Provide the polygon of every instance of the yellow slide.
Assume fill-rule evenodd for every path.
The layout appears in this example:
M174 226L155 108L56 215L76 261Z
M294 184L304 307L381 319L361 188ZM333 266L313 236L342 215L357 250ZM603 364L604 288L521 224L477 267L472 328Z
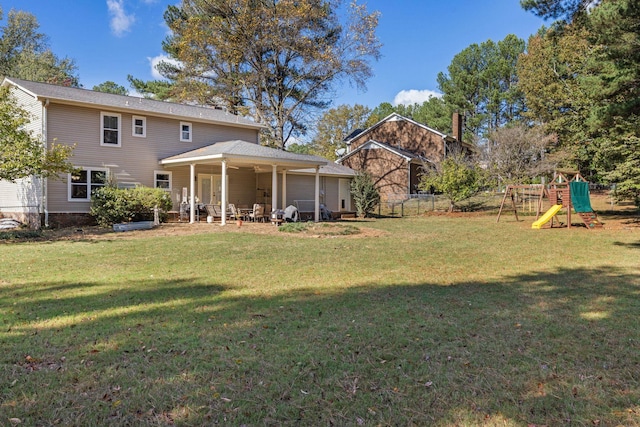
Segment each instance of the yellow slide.
M554 205L541 217L532 224L532 229L539 229L550 220L554 216L555 216L562 207L562 205L561 205L555 204L557 205Z

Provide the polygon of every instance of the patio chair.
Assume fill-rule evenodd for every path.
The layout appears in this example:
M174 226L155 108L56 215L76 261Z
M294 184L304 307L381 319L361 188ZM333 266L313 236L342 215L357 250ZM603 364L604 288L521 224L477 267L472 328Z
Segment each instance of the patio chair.
M238 220L240 217L239 213L234 204L229 204L228 206L228 210L227 215L229 219Z
M260 204L255 204L254 203L252 212L249 215L250 220L256 222L258 221L263 222L264 220L264 207Z
M207 216L211 216L214 220L217 218L221 219L222 215L220 209L221 208L217 205L211 204L205 204L205 208L207 213Z

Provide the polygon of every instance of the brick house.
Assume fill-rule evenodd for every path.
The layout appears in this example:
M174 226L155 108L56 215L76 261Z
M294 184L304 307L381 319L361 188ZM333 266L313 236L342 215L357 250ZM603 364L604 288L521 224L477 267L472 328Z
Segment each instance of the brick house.
M383 200L396 200L406 198L408 194L417 193L421 176L426 165L439 163L448 155L455 152L468 152L472 150L472 145L462 142L462 117L457 112L453 116L454 136L447 135L393 112L392 114L365 130L352 132L346 139L347 151L337 162L358 171L366 171L372 176Z

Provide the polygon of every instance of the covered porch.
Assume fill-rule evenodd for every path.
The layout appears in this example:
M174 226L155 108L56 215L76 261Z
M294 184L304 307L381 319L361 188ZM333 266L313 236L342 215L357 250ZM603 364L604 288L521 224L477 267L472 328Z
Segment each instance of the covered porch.
M207 204L219 204L221 211L221 226L226 224L229 204L246 204L261 203L274 209L285 209L287 204L288 172L305 169L315 171L315 178L313 188L309 188L306 197L314 201L314 221L320 221L320 168L329 163L326 159L314 156L292 153L240 140L221 142L162 159L158 163L173 176L172 188L187 188L186 198L189 206L189 223L196 222L197 203L196 198ZM174 197L180 197L180 204L186 195L180 194Z

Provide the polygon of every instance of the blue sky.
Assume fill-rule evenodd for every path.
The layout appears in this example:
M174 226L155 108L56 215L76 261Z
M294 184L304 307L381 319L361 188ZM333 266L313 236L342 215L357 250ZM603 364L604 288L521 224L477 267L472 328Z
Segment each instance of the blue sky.
M378 34L383 45L381 59L373 64L374 76L369 80L367 92L360 92L348 85L338 88L333 105L360 103L373 108L383 102L422 102L431 93L437 91L436 77L439 72L444 72L454 56L472 43L480 43L490 39L498 42L510 33L526 40L546 22L521 8L518 0L368 0L368 9L381 11ZM49 43L56 56L74 58L78 67L81 85L88 89L109 79L130 89L126 78L128 74L144 80L156 78L151 67L163 54L161 43L169 33L162 16L167 6L179 1L155 0L0 0L5 19L9 9L26 10L37 17L42 32L49 36Z

